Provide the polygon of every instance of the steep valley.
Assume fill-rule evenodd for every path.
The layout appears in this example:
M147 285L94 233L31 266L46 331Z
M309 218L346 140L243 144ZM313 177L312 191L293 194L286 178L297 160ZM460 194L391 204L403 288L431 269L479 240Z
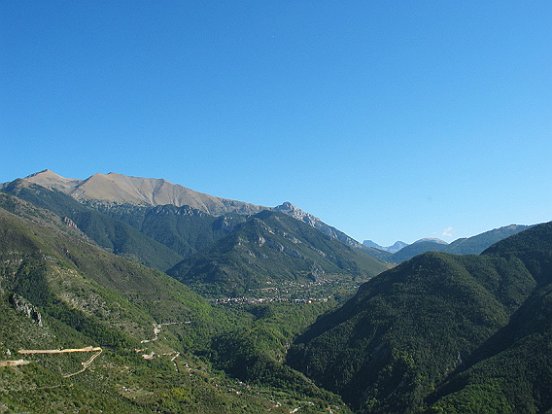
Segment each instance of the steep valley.
M550 295L552 284L552 224L504 227L448 244L425 240L391 253L360 245L348 236L288 203L270 209L196 193L196 205L183 204L189 193L160 181L108 174L89 181L66 179L48 171L1 186L0 204L0 412L237 413L480 413L542 413L552 410L552 371ZM105 193L101 188L105 180L111 181ZM424 252L435 247L442 252Z

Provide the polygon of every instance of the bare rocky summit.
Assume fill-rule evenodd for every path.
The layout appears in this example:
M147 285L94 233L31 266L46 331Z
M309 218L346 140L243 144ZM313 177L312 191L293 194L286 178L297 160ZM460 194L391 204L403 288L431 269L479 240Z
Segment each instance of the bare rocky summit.
M171 204L180 207L186 205L215 216L229 213L248 214L253 214L267 208L249 203L217 197L195 191L177 184L161 179L133 177L115 173L101 174L95 174L86 179L82 180L63 177L50 170L44 170L22 179L20 185L35 184L50 189L62 192L80 201L113 204L129 204L147 206L154 206Z

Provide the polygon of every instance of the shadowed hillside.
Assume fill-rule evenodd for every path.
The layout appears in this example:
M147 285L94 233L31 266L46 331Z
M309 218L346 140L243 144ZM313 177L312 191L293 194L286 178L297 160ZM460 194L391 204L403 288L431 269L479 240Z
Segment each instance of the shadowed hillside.
M288 363L304 372L326 388L336 391L360 413L388 413L417 412L429 407L436 412L540 412L551 409L550 402L552 368L549 362L552 354L544 344L552 331L548 316L548 294L552 289L552 223L534 227L496 244L480 256L453 256L441 253L424 254L380 275L362 286L357 295L339 309L321 318L298 339L288 354ZM443 384L437 394L432 392Z

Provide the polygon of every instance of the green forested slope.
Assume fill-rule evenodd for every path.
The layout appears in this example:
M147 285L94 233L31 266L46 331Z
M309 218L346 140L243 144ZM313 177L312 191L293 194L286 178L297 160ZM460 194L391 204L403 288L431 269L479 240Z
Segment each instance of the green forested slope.
M256 289L269 289L284 282L314 281L326 274L343 274L368 277L373 276L386 269L386 265L358 249L351 248L325 235L308 225L281 213L264 211L250 218L229 235L219 241L209 250L186 259L167 272L201 292L217 295L241 295Z
M531 272L538 284L531 295L519 309L512 315L509 324L495 334L472 355L458 373L450 377L447 381L430 399L432 412L455 413L472 413L479 412L481 406L488 407L487 412L504 413L512 412L527 413L539 413L552 409L552 222L535 227L497 243L486 251L485 255L518 258Z
M176 252L164 245L148 237L125 222L118 220L80 203L69 196L57 191L53 191L36 185L24 186L18 181L14 181L2 190L31 203L36 206L48 210L61 218L68 218L85 234L101 246L110 250L116 254L126 256L137 260L147 265L161 270L165 270L180 261L182 257Z
M362 286L357 295L341 308L321 318L298 339L288 354L288 362L327 388L339 392L358 412L375 413L398 413L423 411L429 407L438 412L541 412L550 409L551 380L550 313L549 293L552 289L552 224L544 224L518 234L495 245L480 256L453 256L441 253L430 253L419 256L381 275Z
M236 226L246 220L246 215L228 214L216 217L187 206L178 207L170 205L151 207L128 205L99 205L94 206L104 213L120 221L125 222L152 239L168 247L183 257L187 257L199 251L205 251L218 240L232 232Z

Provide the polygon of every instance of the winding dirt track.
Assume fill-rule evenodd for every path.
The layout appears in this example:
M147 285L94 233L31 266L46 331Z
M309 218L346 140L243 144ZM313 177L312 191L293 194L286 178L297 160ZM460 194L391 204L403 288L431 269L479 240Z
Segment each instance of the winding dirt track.
M149 339L145 339L140 341L141 344L145 344L154 342L159 339L159 335L163 326L167 326L179 324L176 322L167 322L165 323L153 323L153 338ZM165 353L160 356L170 356L173 364L176 370L176 371L180 371L175 361L180 355L180 353L176 351ZM142 357L146 360L153 360L157 354L152 351L148 354L142 354ZM135 349L135 353L144 352L148 349L146 344L146 348L140 349Z
M0 361L0 367L10 367L21 366L30 364L30 361L29 361L21 359L19 360L12 360Z
M33 350L21 349L17 351L20 354L55 354L72 353L101 352L103 351L101 347L97 347L87 346L89 347L79 348L57 349Z
M18 350L17 352L24 355L43 354L55 354L78 353L83 353L96 352L86 361L81 363L82 367L83 368L76 372L62 375L64 378L68 378L77 375L86 371L97 357L103 352L103 348L99 347L88 346L83 348L55 349L32 350L22 349ZM0 366L14 366L25 365L30 363L30 361L19 360L17 361L4 361L4 363L11 363L11 365L2 365L0 361Z
M54 349L21 349L17 351L18 354L25 355L48 354L86 353L95 352L86 362L81 362L82 368L74 373L64 374L63 377L67 378L75 376L84 372L88 369L97 357L101 355L104 350L100 347L87 346L82 348ZM153 338L140 341L142 344L154 342L159 339L159 334L163 326L177 324L174 322L160 324L154 323L153 328ZM0 367L16 367L30 364L31 361L20 359L18 360L10 360L0 361ZM180 356L179 352L174 351L163 355L171 356L171 361L177 370L176 358ZM149 355L142 355L146 359L153 359L155 353L153 352ZM137 351L145 351L143 350L134 350Z
M63 375L64 378L68 378L79 374L85 372L97 357L102 353L102 349L100 348L99 347L99 351L90 357L87 361L83 362L81 362L81 364L83 368L80 370L76 372L68 374Z

